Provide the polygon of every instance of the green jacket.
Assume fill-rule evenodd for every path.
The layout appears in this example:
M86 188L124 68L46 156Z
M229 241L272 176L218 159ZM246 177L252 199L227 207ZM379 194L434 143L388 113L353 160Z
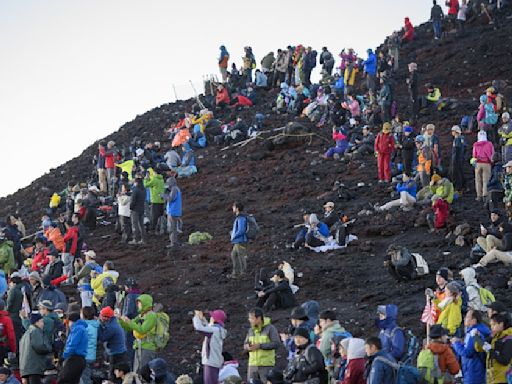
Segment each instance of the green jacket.
M61 320L55 312L50 312L47 316L43 316L44 325L43 330L43 334L45 338L45 342L48 342L51 346L53 342L54 332L57 327L61 325ZM27 317L26 319L22 319L22 324L24 329L28 330L30 327L30 321Z
M156 174L150 179L144 179L143 183L145 188L150 188L150 203L155 204L162 204L166 201L159 195L165 193L165 183L162 175Z
M42 330L33 325L31 325L27 331L23 335L19 344L19 352L20 359L19 363L21 376L36 375L43 375L44 372L47 366L47 356L52 350L51 345L46 342Z
M331 340L336 333L342 333L346 331L340 324L337 319L332 325L322 332L322 336L321 341L319 348L323 355L326 360L330 360L332 356L331 345Z
M0 269L3 269L6 275L10 274L11 270L15 269L16 264L15 263L13 249L13 241L7 240L0 244Z
M153 298L147 294L142 294L137 298L136 302L140 302L142 306L138 313L139 313L134 319L127 322L121 319L118 320L125 331L132 331L135 338L133 349L137 350L140 342L142 349L154 351L158 349L154 341L154 333L156 330L156 325L157 317L156 313L152 311L153 305Z
M443 178L440 185L435 185L431 187L432 192L436 195L447 201L449 204L453 203L454 193L454 187L452 183L447 179Z
M248 365L251 367L275 367L275 351L280 347L280 338L277 330L271 323L271 319L265 316L261 327L252 327L249 330L245 340L245 344L260 344L260 349L249 352L249 361Z

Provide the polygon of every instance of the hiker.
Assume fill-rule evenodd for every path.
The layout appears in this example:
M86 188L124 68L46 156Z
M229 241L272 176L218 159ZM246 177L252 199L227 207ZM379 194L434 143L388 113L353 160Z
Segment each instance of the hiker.
M255 74L255 86L258 88L266 88L268 85L268 79L266 73L261 71L258 69L256 69ZM237 105L245 105L245 103L243 103L239 100L238 99ZM233 103L234 99L234 97L232 97L231 103ZM251 101L249 106L253 106ZM237 96L240 97L245 97L243 96Z
M457 356L461 361L462 375L464 379L464 383L475 384L486 383L486 378L485 356L484 353L475 351L475 337L471 334L477 331L483 339L487 339L491 333L487 325L483 322L482 315L478 310L469 309L464 319L465 333L465 337L463 340L455 338L451 338L451 344L454 351Z
M4 361L8 356L9 353L16 353L17 351L16 335L15 333L13 324L8 311L5 310L5 301L0 297L0 329L2 329L2 336L0 339L0 357L0 361Z
M505 171L504 182L503 180L504 195L503 202L504 202L508 218L511 219L512 217L512 160L504 165Z
M348 149L350 152L349 156L353 158L359 158L369 154L374 154L375 136L370 130L369 126L364 125L362 129L362 136L355 139L353 145Z
M233 271L230 277L234 279L238 278L246 272L247 268L247 246L248 240L246 232L248 223L246 216L242 214L244 207L239 201L232 204L232 209L235 216L231 233L231 244L233 244L231 255Z
M409 75L406 81L408 87L410 99L410 106L411 114L410 116L411 120L415 121L417 117L419 110L419 91L418 89L419 83L417 71L418 67L416 63L413 62L408 64Z
M397 206L401 207L405 211L409 211L416 202L416 196L417 188L415 180L410 177L406 172L402 176L402 182L398 183L396 187L396 191L400 197L400 198L389 202L381 206L377 206L376 209L379 211L385 211Z
M72 220L66 220L64 224L66 232L63 238L65 244L64 249L62 254L63 268L63 273L69 277L73 276L74 272L74 261L76 257L80 255L80 251L78 248L80 234L79 231L79 227L73 224ZM68 283L71 284L72 283L71 279L68 279Z
M437 40L441 38L442 34L442 22L444 18L444 14L442 8L438 5L436 0L433 0L433 6L431 9L431 15L430 19L432 23L434 34L435 39Z
M58 383L69 383L78 384L84 368L85 370L88 341L87 325L84 321L80 319L80 314L75 312L68 315L67 320L68 320L69 332L67 336L66 343L63 354L64 361L57 380Z
M0 383L3 384L20 384L20 382L16 376L12 373L10 369L5 366L1 366L3 367L0 367Z
M146 383L154 382L156 384L183 384L179 382L179 378L185 378L184 384L192 384L190 378L186 379L187 376L181 376L177 379L170 371L168 366L165 360L161 358L155 358L142 368L142 373L140 374Z
M390 81L390 79L386 76L380 78L380 82L381 88L378 97L378 101L381 108L382 114L382 119L384 122L388 122L392 120L391 114L391 110L394 98L393 91Z
M460 336L462 332L460 327L462 323L462 300L460 288L456 283L452 281L445 285L445 296L443 300L437 303L437 307L441 310L440 316L437 320L437 324L440 324L448 333L451 336L455 335Z
M272 281L272 285L266 287L257 294L258 298L257 307L262 309L267 312L276 309L287 309L296 306L296 301L290 286L290 283L282 270L276 270L270 280Z
M336 375L336 371L332 378L339 379L340 384L365 384L366 382L364 377L365 371L365 359L366 355L365 348L365 340L358 338L343 338L339 344L339 353L346 359L344 368Z
M126 281L124 285L124 297L122 301L121 314L122 317L126 316L130 319L134 319L138 313L136 300L140 296L141 292L135 279L130 277ZM126 346L132 346L135 340L132 332L126 332ZM127 352L130 361L132 362L134 359L134 350L130 347Z
M330 234L328 226L324 223L319 220L316 214L309 214L309 227L305 236L305 246L309 248L314 248L326 245L326 243Z
M498 210L492 210L490 214L490 223L486 226L480 225L480 235L477 239L477 244L481 247L483 251L488 252L494 248L501 246L502 242L502 234L500 231L499 227L503 220L501 216L501 212Z
M218 60L219 70L221 74L222 78L222 82L225 84L227 81L227 71L229 59L230 57L228 52L225 46L221 45L219 49L220 49L220 55Z
M466 142L461 129L459 126L453 126L451 131L453 138L452 150L450 168L450 176L453 181L454 186L456 190L460 192L465 190L465 183L464 168L465 158Z
M242 57L243 63L243 72L244 82L245 84L252 83L252 71L256 66L255 56L254 55L252 51L252 47L247 46L245 47L244 48L244 56Z
M427 91L427 95L421 96L420 101L420 109L423 113L424 112L430 108L432 106L437 105L437 104L441 98L442 95L440 89L432 84L428 83L424 85Z
M289 363L283 374L285 380L295 383L298 382L309 382L312 380L320 384L328 384L328 375L322 353L312 344L307 330L302 328L297 328L293 334L294 340L297 350L295 357Z
M305 328L310 334L312 330L308 322L309 318L305 310L302 306L298 306L293 309L290 315L290 321L291 325L286 332L280 333L280 338L288 352L288 357L287 355L288 362L294 358L296 350L296 346L294 343L293 335L294 331L298 328Z
M131 245L141 245L145 244L145 235L146 237L144 222L144 214L145 208L146 192L143 185L143 179L137 176L134 180L130 204L131 218L131 222L133 230L133 240L128 243Z
M370 95L371 100L375 95L376 85L377 63L377 58L375 54L372 49L367 49L368 58L364 62L364 72L366 75L366 86L368 90Z
M320 313L319 318L319 324L322 334L320 345L318 347L323 354L326 365L328 366L332 365L333 354L331 347L331 341L333 337L337 334L341 334L347 331L342 327L337 319L337 316L335 312L331 310L325 310Z
M277 53L277 57L273 65L273 73L271 86L274 88L280 86L280 84L284 82L286 77L288 62L287 50L278 49Z
M181 219L182 215L182 193L180 188L178 187L176 179L173 177L169 177L166 181L166 186L165 193L161 194L161 196L167 203L166 211L167 215L168 226L170 245L169 243L168 248L173 248L178 246L178 234L181 230L182 223Z
M106 261L101 272L98 268L92 268L90 274L90 278L91 287L94 292L93 301L97 308L101 307L101 302L106 294L103 282L107 278L112 280L113 283L116 283L119 277L119 273L114 269L114 263L111 261Z
M322 68L327 74L327 75L331 76L332 72L335 62L334 58L332 54L327 48L328 47L322 47L322 52L320 55L319 62L322 66Z
M475 187L477 195L476 200L479 201L484 201L487 197L487 185L491 177L492 160L494 153L494 147L492 143L487 140L487 135L485 131L478 131L478 141L473 145L472 158L472 163L475 167Z
M60 278L63 274L63 268L64 264L63 263L58 256L58 252L55 250L51 250L47 256L49 262L45 268L43 275L43 282L46 276L51 281Z
M344 109L349 111L351 117L357 120L360 116L361 114L360 105L356 98L355 94L351 93L349 94L348 95L348 99L341 104Z
M75 264L75 269L76 273L73 277L73 280L77 281L77 287L80 292L80 296L82 307L92 306L92 302L94 291L91 285L91 271L96 270L98 273L102 268L95 262L96 254L94 250L89 250L84 252L85 262L78 258Z
M441 378L444 378L443 383L454 383L454 376L458 374L460 370L460 367L456 357L448 342L447 330L440 325L433 325L430 329L430 341L426 346L425 350L430 351L434 356L433 358L437 357L437 365L441 375ZM431 374L436 364L434 363L431 368ZM418 360L420 361L422 353L420 353Z
M154 340L155 336L154 335L157 323L157 316L153 309L153 297L147 294L141 294L136 300L138 314L133 320L125 316L119 319L120 324L125 331L132 332L135 337L133 348L135 351L134 368L134 372L140 373L141 368L150 361L156 358L157 347Z
M478 330L471 331L475 341L475 350L478 352L486 352L487 383L506 383L510 371L512 356L512 329L510 316L502 314L495 314L490 318L491 335L485 339L483 334L481 336Z
M113 308L105 307L100 312L99 317L100 325L98 331L98 342L103 343L105 353L109 363L109 370L108 375L109 379L113 380L113 368L117 363L127 361L127 347L125 343L125 337L123 329L114 314Z
M392 383L394 376L394 369L390 364L395 362L394 358L388 353L382 350L381 340L377 337L371 337L365 340L365 350L367 357L367 361L365 370L366 384L373 384Z
M510 118L510 114L508 112L504 112L501 117L502 119L502 125L498 129L498 135L500 136L500 140L502 157L502 162L506 163L512 160L512 122Z
M344 133L336 129L336 127L333 127L332 132L332 137L336 144L336 146L328 149L323 156L324 159L329 159L337 156L338 157L342 156L349 147L349 143Z
M26 293L26 288L19 273L14 271L10 276L9 289L6 302L7 306L6 308L12 321L12 322L16 336L16 339L18 342L23 334L22 322L19 315L23 305L24 296Z
M498 121L498 115L496 112L495 105L491 98L486 95L480 95L480 103L479 110L477 116L477 120L479 129L484 132L489 133L490 140L494 143L496 143L496 131L494 126Z
M164 200L161 196L165 189L165 184L164 180L163 175L157 172L150 176L149 171L143 181L144 188L150 188L150 229L154 231L157 227L158 220L164 215Z
M118 208L118 216L120 224L122 235L121 243L128 243L131 239L132 235L131 214L130 206L131 202L130 187L126 184L122 184L117 198Z
M247 382L251 382L251 380L257 380L266 381L266 376L271 369L276 365L276 351L280 345L280 341L278 331L271 323L271 319L264 316L264 312L259 308L255 308L249 312L248 319L251 326L244 341L244 350L248 351L249 355L247 375Z
M8 240L12 241L12 250L14 254L14 259L19 269L23 263L23 258L21 252L22 247L21 242L22 235L17 226L15 218L11 215L7 215L6 221L6 225L3 232L5 236Z
M97 353L97 349L98 333L100 325L100 322L94 318L94 308L90 306L85 306L87 307L82 307L80 316L82 320L86 323L87 341L87 346L85 359L86 363L80 379L83 384L92 384L92 371L93 365L96 361Z
M474 268L485 267L490 263L496 263L501 261L506 265L512 265L512 225L507 222L503 222L499 224L499 228L502 236L501 245L496 246L496 245L492 248L482 257L478 263L473 266Z
M291 247L296 250L299 249L305 245L306 234L307 234L310 227L309 220L310 214L306 212L304 212L302 216L303 220L302 224L295 225L294 228L295 228L299 227L300 229L298 233L296 235L293 243Z
M462 36L465 34L465 27L468 9L467 0L461 0L461 5L460 3L457 15L457 27L459 35Z
M271 70L275 61L275 59L274 52L269 52L268 54L264 56L260 63L261 65L261 70L264 74L268 74Z
M415 36L414 28L408 17L407 16L404 20L404 33L401 40L402 44L413 41Z
M468 297L468 308L478 311L482 312L486 312L486 308L482 301L481 295L480 293L481 287L477 282L475 269L471 267L467 267L460 271L460 275L462 276L464 281L465 287Z
M444 178L437 174L433 174L430 184L430 188L434 196L436 196L444 200L449 204L453 204L454 192L454 187L452 183L446 178Z
M222 355L224 363L222 367L219 372L218 382L222 384L228 384L228 378L235 377L242 380L241 376L238 370L239 366L239 362L228 352L223 352ZM267 376L267 380L270 374L271 375L274 370L271 370ZM282 373L281 376L282 378Z
M43 328L44 324L42 316L37 312L32 312L30 315L30 327L23 335L19 343L20 347L19 354L19 367L21 377L25 379L28 384L41 384L44 373L47 368L47 364L48 354L52 352L52 348L48 341L43 337Z
M387 305L380 305L377 310L378 318L376 322L377 326L380 330L379 337L381 341L383 351L390 354L395 360L399 361L406 351L405 350L406 339L403 330L397 325L398 307L392 303Z
M227 332L224 326L226 319L226 313L222 310L218 309L210 312L210 320L207 321L202 311L194 310L193 324L194 329L204 335L204 338L201 352L203 368L203 384L217 384L219 381L219 372L223 365L224 360L222 354L224 340L227 336Z
M430 182L430 176L433 169L433 164L432 160L433 158L431 149L425 143L425 137L422 135L418 135L415 139L416 150L418 155L417 162L417 178L421 183L422 187L427 187Z
M58 226L55 222L51 221L47 229L44 234L47 239L52 243L55 248L59 253L63 252L64 248L64 242L62 234Z
M121 384L141 384L141 381L136 373L132 371L129 364L125 362L119 362L114 367L114 374L116 379L121 380Z
M393 136L391 134L391 123L385 122L383 125L382 131L378 134L375 141L375 145L374 149L377 156L378 166L378 175L379 183L389 183L391 180L391 155L395 149L395 144Z
M323 217L321 221L327 225L330 230L335 224L339 222L340 219L334 209L335 205L333 202L328 202L323 205L324 210L324 214Z

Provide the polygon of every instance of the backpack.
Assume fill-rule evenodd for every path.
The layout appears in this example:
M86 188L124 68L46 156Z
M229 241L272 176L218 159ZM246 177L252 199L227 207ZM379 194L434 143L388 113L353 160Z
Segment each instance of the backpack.
M258 236L260 229L254 216L252 215L247 215L245 216L246 220L246 235L249 240L255 240Z
M409 264L410 261L412 256L408 249L404 247L400 247L392 245L388 247L387 252L391 257L391 262L394 267L403 267Z
M488 289L487 288L479 287L479 293L480 299L483 305L486 306L496 301L495 297L492 292Z
M154 343L158 349L162 349L166 347L169 341L170 337L170 319L169 315L165 312L163 310L160 305L156 305L155 308L156 320L156 324L154 330L153 339ZM160 309L156 308L160 307Z
M461 308L463 316L467 312L469 300L469 296L467 292L465 283L463 281L459 280L453 280L454 283L456 283L461 293L462 306Z
M380 361L386 364L392 368L394 372L394 384L416 384L420 383L420 374L419 370L415 367L407 364L399 363L395 363L383 357L379 356L373 361Z
M398 361L404 364L409 364L413 362L417 356L420 348L419 344L418 339L411 330L405 330L397 326L391 331L389 337L392 342L395 335L398 330L402 331L404 336L404 344L403 353L401 357L400 357Z
M435 384L443 384L444 378L441 372L438 362L438 356L434 355L430 349L423 349L418 356L417 367L420 373L422 383Z
M429 268L428 264L424 258L418 253L412 253L413 258L415 262L416 268L417 276L421 276L426 275L429 273Z

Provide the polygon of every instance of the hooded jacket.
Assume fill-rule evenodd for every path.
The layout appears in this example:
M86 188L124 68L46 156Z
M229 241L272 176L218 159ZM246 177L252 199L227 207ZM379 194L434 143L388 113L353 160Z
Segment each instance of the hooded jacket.
M450 204L453 203L454 193L454 187L452 182L446 178L442 178L439 184L436 184L431 187L432 192L436 195Z
M222 368L224 361L222 354L223 348L223 342L227 335L227 332L225 328L219 324L209 325L206 320L202 320L198 317L194 315L193 322L194 329L205 336L203 341L201 354L202 358L202 364L205 365L216 368Z
M117 318L113 317L105 321L100 322L100 325L98 331L98 341L103 343L106 354L109 356L117 355L125 353L127 350L125 339L125 333L121 327L119 323Z
M497 248L499 251L506 252L512 252L512 225L511 225L507 223L503 225L502 240L501 244L502 245Z
M481 352L477 352L475 348L475 342L474 337L470 334L473 329L477 329L481 336L485 338L489 337L490 333L490 329L485 324L478 324L466 329L466 335L463 342L459 340L451 345L457 356L461 359L462 367L462 371L464 379L464 384L478 384L485 383L486 381L485 354Z
M63 356L65 360L73 356L80 356L85 358L87 354L88 340L87 325L85 321L80 319L71 325L70 331L67 337L66 342L64 349Z
M271 319L267 317L264 317L262 326L256 327L251 327L247 334L244 344L260 344L260 349L249 352L249 361L248 365L251 367L274 367L276 362L276 355L275 351L280 347L280 338L277 330L271 323Z
M161 195L165 189L165 184L162 174L155 173L149 180L145 178L143 183L145 188L150 188L150 204L162 204L165 202Z
M433 210L435 215L434 225L435 229L439 229L444 227L448 218L449 214L449 204L443 199L437 199L434 203L432 207Z
M347 331L340 325L338 320L334 320L332 325L323 330L322 335L321 342L319 348L323 355L326 361L329 361L332 357L331 340L336 333L342 333Z
M245 215L240 214L236 216L236 217L233 223L233 227L231 233L231 244L244 244L248 242L248 239L246 234L247 228L247 219Z
M145 206L146 194L145 190L142 185L136 185L132 190L132 192L130 204L130 209L132 212L136 212L143 215Z
M16 338L12 321L10 317L8 312L4 310L0 310L0 326L2 327L4 336L0 340L0 347L7 349L8 351L16 353L17 352L16 347Z
M417 185L413 178L411 179L407 182L398 183L396 187L396 191L400 194L403 191L407 192L412 197L416 198L417 190Z
M90 283L91 287L94 291L94 295L93 300L97 306L101 306L100 300L104 297L106 293L103 284L104 279L108 277L112 279L114 284L116 284L119 277L119 273L114 270L109 270L100 274L95 277L92 277Z
M484 140L486 141L478 141L474 143L472 152L473 158L476 158L477 163L481 163L492 164L492 158L494 154L494 149L493 145L490 141Z
M171 177L166 180L166 186L167 192L162 194L161 193L161 197L168 203L166 208L167 214L173 217L182 217L182 194L180 188L178 187L176 179L173 177Z
M396 322L398 314L398 308L395 304L386 305L386 318L383 320L377 319L377 325L380 330L379 337L382 343L382 350L392 355L398 361L404 354L405 350L405 336L403 330L399 328Z
M19 344L20 351L19 356L20 372L21 376L38 375L43 375L45 370L46 370L48 354L52 351L51 345L45 340L42 330L34 325L31 325L27 331L23 335Z
M384 359L390 361L394 363L395 362L392 356L387 353L383 351L380 351L375 354L369 357L367 363L366 372L367 380L367 384L375 384L394 383L394 371L392 367L387 363L380 359Z
M153 351L158 349L154 340L154 334L156 326L157 317L155 312L152 310L153 306L153 297L147 294L143 294L138 297L136 301L141 303L141 307L136 317L128 322L120 319L121 326L127 331L132 331L135 338L133 349L136 351L140 343L142 349Z
M228 68L229 54L225 46L223 45L221 46L220 47L220 55L218 63L220 68Z
M476 273L474 269L470 267L463 269L460 273L464 280L465 285L468 296L468 307L478 311L485 312L486 308L483 304L480 295L480 286L476 279Z
M161 384L174 384L176 379L173 374L169 370L167 364L163 358L157 358L152 360L147 364L150 369L152 378L154 382Z
M456 302L446 297L443 301L438 304L438 306L441 310L441 313L436 323L439 324L448 331L449 335L454 335L455 333L462 323L462 299L458 298Z
M293 361L289 361L289 368L293 367L294 374L286 377L287 380L294 383L303 383L314 379L318 380L319 384L328 384L328 375L322 353L312 344L308 343L306 346L298 347L298 351ZM286 370L290 372L290 369Z
M428 346L432 353L438 357L438 362L440 371L444 374L448 373L451 375L456 375L460 371L460 367L458 362L454 353L449 345L438 342L431 342Z
M487 352L486 358L487 378L487 383L492 384L507 383L507 379L506 374L510 367L512 356L512 328L508 328L503 331L493 336L491 342L491 350ZM478 353L483 351L481 343L475 342L475 349Z
M390 133L383 133L382 131L378 133L378 134L375 141L374 150L380 154L384 155L388 155L392 153L394 151L395 147L395 141L393 135Z
M366 356L364 344L365 343L363 339L355 338L348 338L347 359L347 364L343 380L342 379L341 384L364 384L365 382L364 378L365 366L365 356Z
M373 52L372 50L368 55L368 59L364 62L364 70L367 74L375 76L377 71L377 60L376 56Z
M10 274L11 270L13 270L16 266L14 258L13 246L13 242L9 240L6 240L0 243L0 269L4 270L5 274Z
M87 362L92 362L96 361L97 344L99 327L100 327L100 322L97 320L85 320L87 327L86 332L87 330L87 345L86 358L85 356Z
M414 28L408 17L406 18L405 19L405 26L404 24L405 33L403 37L404 40L408 41L412 41L414 38Z

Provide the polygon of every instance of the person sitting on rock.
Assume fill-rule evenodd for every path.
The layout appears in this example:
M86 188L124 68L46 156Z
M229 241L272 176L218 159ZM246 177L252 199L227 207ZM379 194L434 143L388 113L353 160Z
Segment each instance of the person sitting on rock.
M229 105L230 101L230 98L227 89L221 84L220 83L217 87L217 91L216 95L215 102L216 107L222 109Z
M310 214L304 211L303 216L303 224L300 224L293 227L300 227L300 229L296 236L292 246L293 249L299 249L305 245L306 234L308 233L310 225L309 222L309 218Z
M424 112L428 109L433 106L436 106L439 101L441 98L441 92L439 88L428 82L425 86L426 90L427 88L427 93L426 95L421 97L420 100L420 107L422 111L423 112Z
M333 127L332 132L332 137L336 144L336 146L328 149L323 156L324 159L330 159L334 157L338 157L342 156L349 147L349 143L346 136L343 132L337 130L336 127Z
M305 239L305 246L312 248L324 246L329 236L329 230L328 226L324 223L320 222L316 214L310 214L309 217L309 228L306 234Z
M432 196L432 213L427 214L427 222L431 233L435 232L435 231L445 227L449 216L449 206L448 202L437 195Z
M502 245L502 235L500 231L499 227L503 220L501 216L501 212L498 210L493 210L490 214L490 224L486 227L482 225L480 227L480 235L477 239L477 244L481 247L483 251L488 252L494 248L498 247Z
M261 308L265 311L269 311L275 309L285 309L295 307L297 304L289 283L285 276L284 272L281 270L276 270L271 278L272 284L258 293L258 298L257 307Z
M324 208L324 215L321 221L326 224L328 228L332 228L339 220L339 218L334 209L335 205L333 202L328 202L323 206Z
M434 174L431 179L430 186L433 193L433 197L436 196L444 200L449 204L453 204L454 192L454 187L450 180L443 178L438 174Z
M370 130L369 126L364 125L362 129L362 135L354 140L354 145L350 149L350 157L355 158L360 158L366 155L369 155L374 153L375 136Z
M502 237L501 244L497 245L495 244L492 248L488 250L486 254L482 257L478 263L473 266L475 268L482 267L486 267L490 263L495 263L500 261L507 265L512 265L512 225L502 221L499 225L499 229Z
M407 173L404 173L402 177L402 182L397 184L396 189L397 193L399 194L400 198L389 202L385 204L380 207L376 206L376 210L381 211L385 211L398 206L406 211L410 210L415 203L416 199L417 186L415 180L410 177Z

